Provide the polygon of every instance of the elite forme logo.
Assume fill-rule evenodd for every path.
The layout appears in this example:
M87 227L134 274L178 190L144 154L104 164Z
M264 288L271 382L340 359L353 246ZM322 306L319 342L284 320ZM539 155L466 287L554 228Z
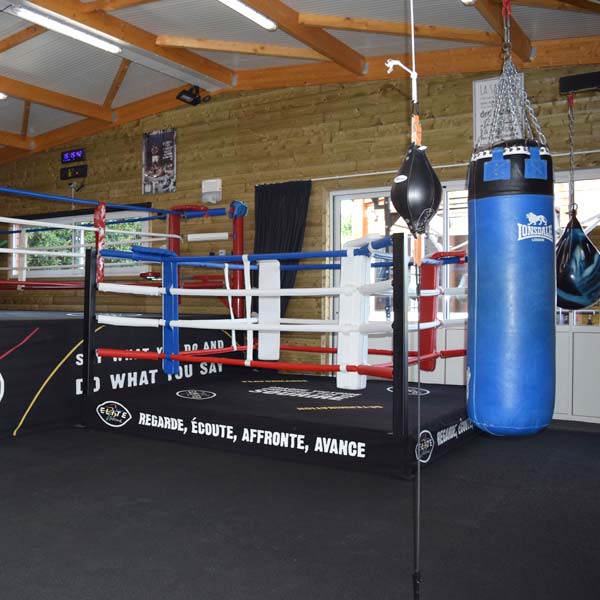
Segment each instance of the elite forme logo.
M527 240L528 239L536 241L543 241L545 240L553 243L553 228L552 224L549 224L546 216L529 212L525 214L526 223L517 222L517 226L518 234L517 241Z
M97 406L96 411L100 419L107 425L114 428L118 428L122 427L131 420L132 416L126 407L117 402L111 401L107 401Z

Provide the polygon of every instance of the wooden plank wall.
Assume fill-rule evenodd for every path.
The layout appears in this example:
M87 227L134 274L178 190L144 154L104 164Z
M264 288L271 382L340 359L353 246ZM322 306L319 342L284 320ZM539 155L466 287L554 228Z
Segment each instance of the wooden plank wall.
M179 109L149 118L81 140L80 145L86 148L90 173L79 196L129 204L151 201L154 206L167 208L179 204L200 202L200 180L219 177L223 179L224 205L235 199L245 201L249 207L246 232L246 251L253 250L254 186L260 183L317 178L397 169L409 142L409 84L406 80L348 84L339 84L220 95L207 104ZM463 163L469 160L472 147L472 80L498 75L491 73L474 76L432 77L419 81L423 135L433 165ZM525 75L526 87L553 152L558 153L568 150L566 99L558 96L558 79L565 75L596 70L598 66L528 70ZM143 132L171 127L177 128L177 192L146 197L141 194L141 153ZM335 190L390 185L391 174L313 182L304 250L329 248L330 193ZM65 182L59 181L59 153L65 146L0 168L1 185L64 195L71 193ZM70 291L39 292L0 292L0 309L16 310L33 309L77 310L81 308L81 293ZM600 147L600 94L583 94L577 98L577 150L591 150ZM68 205L0 197L0 214L11 216L69 209ZM108 295L102 297L99 310L124 311L157 311L157 302L139 297L131 300ZM325 313L324 305L314 299L292 299L288 316L314 317ZM184 232L220 231L231 227L227 219L209 219L185 223ZM181 308L187 312L223 312L225 307L213 300L185 299ZM223 247L223 243L193 244L183 243L183 254L205 254ZM465 178L465 166L439 170L441 180ZM298 285L321 284L323 276L318 272L300 273ZM577 158L578 167L592 167L600 165L600 154L589 154ZM556 158L556 169L567 169L568 158ZM297 342L308 341L315 336L299 336Z

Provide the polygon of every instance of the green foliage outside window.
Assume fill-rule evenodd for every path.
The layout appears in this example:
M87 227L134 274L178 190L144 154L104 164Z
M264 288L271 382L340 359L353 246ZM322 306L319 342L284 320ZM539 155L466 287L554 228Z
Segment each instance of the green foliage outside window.
M27 245L28 249L43 248L50 252L54 251L65 253L79 253L79 256L70 257L35 255L27 255L27 267L48 267L77 266L82 264L84 255L84 248L79 247L84 244L88 247L93 247L95 243L95 233L92 231L58 230L32 231L27 234ZM107 248L126 251L130 250L132 244L136 243L136 238L132 236L123 236L116 233L106 233ZM119 229L117 230L142 233L142 222L124 223L107 224L107 229ZM76 225L90 225L89 221L76 223ZM115 264L122 261L111 260L109 264ZM111 242L123 242L112 246Z

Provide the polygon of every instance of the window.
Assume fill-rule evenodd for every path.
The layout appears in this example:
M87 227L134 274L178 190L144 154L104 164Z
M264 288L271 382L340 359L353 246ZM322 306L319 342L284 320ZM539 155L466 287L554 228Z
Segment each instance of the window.
M414 240L405 223L399 216L390 199L390 188L381 188L332 193L334 240L335 248L342 248L346 242L374 233L384 236L402 232L408 237L409 256L413 256ZM444 207L446 203L445 194L438 212L430 223L430 234L425 243L425 254L429 255L435 252L446 250L444 243ZM390 297L371 297L369 320L374 321L390 320L392 309ZM372 280L375 281L389 278L389 268L372 269ZM410 299L409 320L417 320L417 303L415 299ZM411 276L410 288L417 288L414 272ZM442 307L438 316L442 317ZM461 265L451 265L456 268Z
M341 248L346 241L374 233L385 235L403 231L412 239L403 220L399 218L389 199L390 187L331 193L333 208L333 240L336 248ZM468 241L468 193L464 181L450 181L443 184L444 191L441 205L430 225L430 237L425 244L425 256L440 250L449 251L467 249ZM578 206L578 218L594 244L600 249L600 172L596 170L580 170L575 173L575 199ZM440 285L444 288L465 288L465 294L449 296L440 299L439 317L445 320L466 318L468 313L467 303L468 275L467 264L444 266L440 271ZM568 172L557 172L555 176L555 209L558 214L557 225L557 239L568 220ZM574 323L578 325L600 325L600 302L582 311L559 311L557 319L562 323ZM389 300L385 298L372 298L370 320L384 320L390 318ZM416 319L415 304L411 301L410 320ZM412 255L412 242L408 249ZM411 288L416 284L412 280Z
M95 247L95 232L78 229L54 229L44 226L37 227L31 226L13 225L8 245L14 249L36 250L40 253L30 253L12 254L8 268L11 277L20 280L35 278L54 278L83 277L85 264L85 249ZM110 249L130 250L132 244L138 243L149 230L148 221L139 219L147 218L148 214L135 211L115 211L107 214L107 229L128 232L134 232L139 235L133 236L110 232L106 233L106 247ZM55 223L60 226L91 227L93 223L93 215L89 213L84 214L78 213L53 217L26 218L30 220L39 220L45 223ZM143 264L114 259L106 259L105 266L106 272L115 275L123 275L138 274L148 269Z

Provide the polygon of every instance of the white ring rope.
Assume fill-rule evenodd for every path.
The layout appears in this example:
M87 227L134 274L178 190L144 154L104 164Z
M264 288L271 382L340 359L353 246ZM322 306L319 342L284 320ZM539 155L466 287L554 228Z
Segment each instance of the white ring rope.
M103 292L114 293L126 293L135 295L152 296L160 296L166 293L165 287L144 286L120 284L102 282L98 284L98 290Z
M91 232L96 232L100 229L92 226L75 225L37 220L32 220L4 217L0 217L0 223L14 224L19 225L30 225L34 228L47 228L57 230L69 230ZM109 228L105 228L105 232L127 236L132 236L137 237L141 236L166 239L167 238L182 239L182 236L174 234L131 231Z
M161 238L165 239L167 238L183 240L182 236L175 234L146 232L121 230L119 229L105 228L105 233L112 233L121 235L126 236L144 236L156 238Z
M253 289L233 290L226 283L226 288L220 289L206 289L170 288L169 292L173 295L184 296L209 297L228 297L230 302L231 297L297 297L350 295L355 292L368 296L373 295L383 296L393 294L391 280L358 286L353 286L318 288ZM139 295L157 296L166 293L165 288L125 284L99 284L99 291L118 293L128 293ZM422 297L451 296L461 297L467 295L467 289L463 287L441 289L421 290ZM410 288L407 293L411 298L416 298L416 290ZM224 269L228 270L227 262Z
M247 330L246 351L246 366L250 366L251 361L253 360L254 344L254 337L253 330ZM244 270L244 283L245 291L250 291L252 287L251 282L250 262L247 254L243 254L242 258ZM245 306L246 318L249 322L252 318L251 313L252 308L251 302L246 301Z
M226 263L224 269L223 275L226 288L229 293L227 296L228 306L231 320L235 318L233 309L232 300L229 277L229 263ZM231 335L233 349L237 351L237 344L236 331L232 329ZM173 288L170 292L173 293Z
M48 265L38 266L28 266L28 271L41 270L41 271L50 269L55 270L63 269L64 270L82 270L86 267L83 264L79 265L74 265L69 264L65 265L52 265L50 268ZM139 266L141 262L127 262L125 263L111 264L111 269L132 267L133 266ZM0 271L12 271L16 270L16 267L0 267ZM80 257L80 254L75 256ZM114 260L119 260L117 259L111 259Z
M32 255L47 256L60 257L77 258L81 258L82 254L75 253L40 251L33 249L16 248L12 249L8 248L0 248L0 254L9 254ZM48 267L44 267L47 269Z
M263 331L300 332L331 333L351 333L358 332L368 334L389 334L392 330L392 322L371 322L359 325L324 322L311 324L303 322L276 325L260 325L256 317L241 319L199 319L173 320L168 323L170 327L177 327L181 329L217 330L228 329L235 329L251 333ZM104 324L137 327L151 327L155 328L166 324L165 319L159 319L139 317L125 317L113 315L99 314L97 323ZM413 331L438 328L442 323L439 319L433 322L421 323L409 323L408 327L409 331Z
M220 289L205 289L171 288L172 295L189 296L219 297L225 295L247 297L278 297L335 296L345 294L350 295L354 290L349 287L347 288L301 288L269 289L263 289L259 290L254 288L246 290Z
M166 321L163 319L128 317L104 314L97 314L97 323L102 324L142 328L145 327L150 327L154 328L163 327L166 325Z
M60 229L80 231L87 231L94 232L99 230L91 226L83 226L64 224L58 224L54 222L37 221L5 217L0 217L0 223L4 223L22 225L30 225L36 228L39 227L55 229Z
M442 288L421 290L421 296L425 297L444 296L466 296L468 293L467 289L463 287L457 287L453 288ZM417 291L413 288L409 288L408 293L409 297L413 298L417 298Z
M392 280L386 280L368 284L362 285L357 288L358 292L364 295L387 295L392 292Z

